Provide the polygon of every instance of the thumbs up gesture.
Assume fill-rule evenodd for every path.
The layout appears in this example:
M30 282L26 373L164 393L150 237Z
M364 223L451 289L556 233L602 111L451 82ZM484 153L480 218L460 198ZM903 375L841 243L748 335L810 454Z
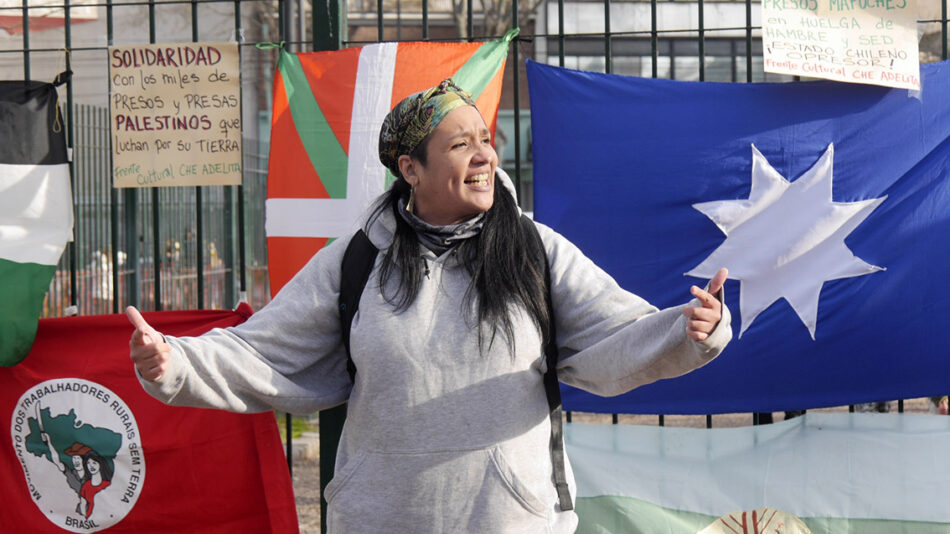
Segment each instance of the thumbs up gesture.
M126 308L126 315L135 328L130 340L130 356L138 372L145 380L153 382L159 380L168 368L171 348L168 344L164 342L164 337L147 323L139 311L133 305Z
M686 333L688 337L696 341L702 341L708 338L718 324L722 316L722 305L715 295L719 292L728 276L728 270L722 267L712 279L707 291L695 286L691 286L691 294L700 301L701 306L688 306L683 309L683 314L687 319Z

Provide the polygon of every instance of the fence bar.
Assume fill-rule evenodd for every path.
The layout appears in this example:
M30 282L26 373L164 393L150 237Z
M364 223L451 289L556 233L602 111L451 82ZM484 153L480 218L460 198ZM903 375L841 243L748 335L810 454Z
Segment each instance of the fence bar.
M105 159L107 171L105 182L109 188L110 233L111 259L113 267L112 272L112 304L111 309L112 313L118 313L120 299L118 250L119 252L119 237L118 233L119 223L119 213L118 206L119 202L118 191L111 183L112 166L111 161L112 154L111 137L108 126L103 134L106 139L104 145L109 149ZM113 0L106 0L106 10L107 44L110 46L114 44L114 33ZM126 259L133 264L137 264L137 259L128 252ZM108 109L106 109L106 118L108 121Z
M244 300L246 289L246 262L244 244L245 236L243 202L243 184L245 172L244 151L246 147L242 138L242 153L241 162L242 166L241 181L236 187L227 186L228 196L227 202L229 206L233 206L233 199L236 188L237 208L238 260L237 264L231 271L231 276L227 279L228 287L233 288L233 281L234 271L238 269L239 283L239 295L237 299L232 298L227 304L235 307L238 302ZM234 20L235 36L238 43L239 70L243 68L240 48L244 41L243 32L243 24L241 18L241 0L234 0ZM233 241L233 234L228 242L233 244L226 258L234 266ZM234 211L232 207L228 225L235 226ZM321 2L315 2L312 16L316 19L317 5ZM244 123L243 106L241 106L240 112L242 128ZM313 38L316 39L316 27L313 23ZM239 89L243 103L243 85Z
M512 40L513 74L513 104L515 163L515 191L522 196L521 183L521 160L520 109L519 59L518 36ZM519 28L519 5L518 0L512 0L512 28ZM424 4L428 0L423 0Z
M292 443L293 439L292 434L292 415L289 413L285 413L285 433L286 455L288 463L288 468L292 478L293 473L293 454ZM321 489L321 495L324 493Z
M384 7L383 0L377 0L377 40L381 42L384 40Z
M327 503L325 497L325 490L334 473L335 463L339 442L346 416L347 405L345 404L326 410L320 411L318 415L320 462L319 472L321 492L320 504L321 514L321 532L327 532ZM340 37L336 39L317 40L315 34L314 47L315 51L336 50L342 48L342 37L344 33L345 21L334 22L332 19L329 26L340 29ZM292 462L291 437L292 423L289 413L287 419L287 425L288 462ZM380 29L383 25L382 3L380 1L377 22ZM327 0L331 5L329 9L331 20L334 16L334 8L332 4L342 0ZM379 40L384 39L381 29L378 33ZM244 217L239 212L239 217ZM325 3L321 1L321 7Z
M246 262L245 227L245 208L244 210L245 197L244 188L242 184L237 190L237 202L239 237L238 247L240 267L240 276L239 289L242 300L246 295L247 290L246 271Z
M950 0L943 0L941 8L942 12L941 30L942 36L942 59L947 61L948 57L948 4Z
M428 0L422 0L422 36L423 40L428 40L429 36L429 7Z
M751 0L746 0L746 82L753 82L752 63L752 5Z
M313 23L313 31L312 50L336 50L341 49L345 26L341 16L340 0L319 0L313 3L312 17ZM235 0L238 4L240 0Z
M204 288L204 263L203 259L204 245L203 211L203 194L201 186L195 186L196 241L196 275L197 309L205 309ZM191 8L192 42L199 42L197 0L191 0Z
M699 81L705 81L705 42L704 7L704 0L698 0L698 43L699 69Z
M279 37L278 41L284 41L290 38L290 35L288 27L289 22L288 5L288 0L278 0L278 33Z
M160 207L158 189L156 186L151 188L152 223L153 253L152 269L153 273L153 288L154 308L157 312L163 310L163 305L161 298L161 275L162 261L160 247ZM149 42L154 45L157 41L156 32L155 0L148 0L149 26Z
M611 19L610 14L610 0L604 0L604 32L605 73L612 73L611 65L612 61L611 54L611 27L610 23Z
M466 0L466 18L467 36L469 42L473 41L474 28L473 7L473 0Z
M66 105L67 144L68 162L70 173L71 192L76 190L74 156L75 141L74 137L73 86L72 77L68 76L66 83L67 100ZM67 248L69 256L70 276L70 303L73 307L78 305L77 272L77 243L75 239L68 243ZM66 71L71 71L71 59L69 51L71 46L71 28L69 0L64 0L64 44L65 64ZM74 217L74 233L79 235L82 225L82 217ZM73 193L72 204L73 213L77 213L76 195Z
M292 417L290 413L285 413L285 433L286 455L289 471L292 477L293 469L292 442ZM278 26L279 41L285 40L288 35L288 27L287 27L289 16L285 11L287 4L286 0L279 0L279 4L278 15L279 15ZM323 494L323 490L321 487L321 497Z
M657 0L651 0L651 39L652 73L653 78L658 78L658 43L657 20Z
M564 0L557 0L558 14L558 47L559 67L565 67L565 57L564 46L565 42L564 21Z
M673 38L668 40L669 54L669 78L676 80L676 42Z
M30 63L30 48L29 44L30 40L29 17L29 0L22 0L22 4L23 44L24 76L24 80L29 81L31 78Z

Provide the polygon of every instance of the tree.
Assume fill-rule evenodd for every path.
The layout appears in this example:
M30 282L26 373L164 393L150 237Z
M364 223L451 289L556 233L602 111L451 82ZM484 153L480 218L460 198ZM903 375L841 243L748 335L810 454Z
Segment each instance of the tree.
M476 14L481 7L482 21L485 36L501 36L512 27L512 0L472 0L472 8ZM464 38L471 37L468 33L468 0L452 0L452 10L454 21L460 37ZM542 4L543 0L525 0L519 3L519 21L527 21L532 19L538 7Z

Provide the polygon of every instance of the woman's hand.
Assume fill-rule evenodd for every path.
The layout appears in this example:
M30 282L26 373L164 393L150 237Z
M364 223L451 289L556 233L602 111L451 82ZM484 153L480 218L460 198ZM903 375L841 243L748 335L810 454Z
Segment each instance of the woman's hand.
M130 356L138 372L145 380L153 382L159 380L168 368L171 348L164 340L163 336L150 326L135 307L129 306L126 310L127 317L135 328L130 340Z
M728 270L722 267L711 280L707 291L695 286L691 286L691 294L700 301L701 306L688 306L683 309L683 315L687 318L686 333L688 337L696 341L702 341L708 338L718 324L722 316L721 302L714 295L719 292L728 276Z

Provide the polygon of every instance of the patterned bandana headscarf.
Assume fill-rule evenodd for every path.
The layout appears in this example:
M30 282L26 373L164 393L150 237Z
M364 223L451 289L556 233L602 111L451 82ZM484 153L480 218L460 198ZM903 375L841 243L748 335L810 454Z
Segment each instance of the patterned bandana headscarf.
M466 105L475 105L471 95L459 87L449 78L441 82L438 86L410 95L398 103L383 121L379 139L379 159L395 176L399 177L398 156L411 154L419 145L427 135L431 133L448 113L457 108Z

